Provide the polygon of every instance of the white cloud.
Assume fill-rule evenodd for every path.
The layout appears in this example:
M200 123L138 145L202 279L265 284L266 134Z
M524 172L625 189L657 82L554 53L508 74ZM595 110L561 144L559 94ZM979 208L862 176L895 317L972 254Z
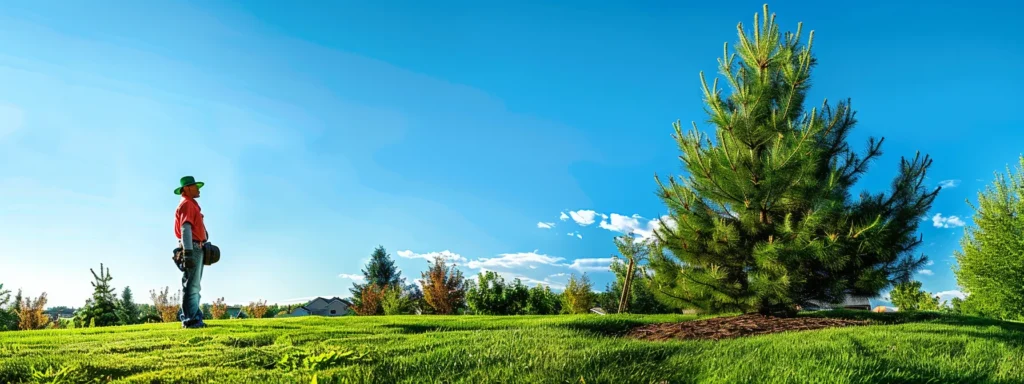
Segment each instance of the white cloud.
M924 269L919 271L919 273L923 275L934 275L934 272L931 270L927 269Z
M961 182L961 180L957 179L953 179L955 180L944 180L939 182L940 187L943 188L953 188L958 186Z
M578 232L571 232L566 234L571 237L573 237L574 236L580 238L578 239L582 239L582 235Z
M583 258L574 260L571 264L565 265L570 268L582 272L600 272L609 271L613 258Z
M533 264L557 265L563 258L540 254L536 250L532 252L511 253L501 254L495 258L482 258L478 260L468 261L467 266L474 269L485 269L504 268L508 269L527 266Z
M633 217L629 217L614 213L612 213L610 217L610 222L602 220L599 225L601 228L622 233L627 233L641 228L639 220L640 216L638 215L633 215Z
M629 217L620 214L612 213L609 221L602 220L599 225L601 228L620 233L627 233L632 232L644 239L648 239L652 237L655 230L660 227L661 223L657 219L642 221L644 218L637 213ZM670 228L674 228L675 222L667 215L662 217Z
M936 213L932 218L933 225L937 228L947 228L960 227L966 224L959 217L955 216L942 217L941 213Z
M545 229L550 229L554 227L555 225L555 223L551 222L538 222L537 225L538 228Z
M951 300L953 297L957 297L961 299L966 299L966 294L958 290L949 290L947 291L943 291L933 294L941 299L939 300L947 301Z
M446 250L438 252L431 252L423 254L414 253L413 251L409 250L397 251L397 255L403 258L414 259L423 259L433 261L435 257L440 256L445 259L453 261L464 261L467 259L462 256L449 250Z
M587 226L593 224L598 213L592 210L580 210L576 211L570 211L569 214L574 221L578 224L582 226Z
M926 266L930 266L934 265L934 261L933 260L929 260L926 264Z
M569 275L566 273L557 273L555 274L549 275L548 278L553 277L563 277Z
M8 104L0 104L0 139L21 129L24 123L24 112L18 107Z
M559 219L563 221L565 221L569 219L569 217L565 212L561 212Z
M343 273L338 275L339 278L347 279L352 280L356 282L360 282L365 281L365 277L363 275L355 274L347 274Z

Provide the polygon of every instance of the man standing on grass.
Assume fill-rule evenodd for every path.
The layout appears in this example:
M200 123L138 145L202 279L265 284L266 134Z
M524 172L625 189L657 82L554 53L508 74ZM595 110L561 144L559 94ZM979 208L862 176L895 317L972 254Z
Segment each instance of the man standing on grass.
M203 320L203 316L200 304L200 283L202 278L204 263L204 256L203 247L209 237L204 222L204 217L196 200L200 195L200 189L205 183L196 181L192 176L185 176L180 179L180 187L174 190L174 194L182 196L175 213L174 231L181 249L180 258L176 260L178 267L183 273L182 281L183 289L183 294L179 318L182 322L183 328L201 328L206 326Z

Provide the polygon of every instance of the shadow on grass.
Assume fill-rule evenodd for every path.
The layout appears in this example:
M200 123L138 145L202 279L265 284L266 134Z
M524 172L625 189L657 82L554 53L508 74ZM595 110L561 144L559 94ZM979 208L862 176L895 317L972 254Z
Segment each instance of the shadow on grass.
M857 354L867 357L871 361L882 362L881 366L889 367L890 369L885 378L872 377L880 381L907 383L977 383L1010 382L1005 380L1000 381L993 378L993 370L980 370L972 372L966 372L959 370L952 376L940 369L939 365L917 364L908 364L885 353L876 353L876 350L864 345L861 341L851 336L846 336L847 340L853 344ZM998 337L999 341L1020 344L1022 335ZM947 333L936 331L912 331L906 331L906 333L913 333L945 336ZM994 335L968 331L971 337L994 338ZM869 375L875 372L873 368L864 374ZM966 332L956 332L961 335ZM963 352L962 346L958 351ZM889 376L893 374L898 377Z
M986 318L963 315L957 315L923 311L876 313L867 311L849 310L833 310L798 314L802 317L834 318L870 321L874 324L885 324L926 323L956 325L961 326L995 326L1009 331L1024 332L1024 323L1018 323Z
M583 319L574 322L559 324L556 326L575 331L582 331L593 335L614 337L623 336L631 330L637 327L649 324L649 322L626 318L613 318L609 319L603 318L595 318L591 319Z
M458 329L447 326L434 325L424 324L407 323L403 324L384 324L380 327L391 329L394 329L403 334L420 334L430 332L436 332L457 331Z

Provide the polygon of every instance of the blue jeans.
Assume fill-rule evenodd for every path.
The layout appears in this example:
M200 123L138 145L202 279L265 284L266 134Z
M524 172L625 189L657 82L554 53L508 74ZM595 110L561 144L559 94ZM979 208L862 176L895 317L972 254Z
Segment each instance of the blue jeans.
M200 304L201 297L200 292L204 265L203 264L204 256L201 244L194 242L192 247L193 251L191 256L193 267L185 269L182 279L183 293L181 307L179 314L179 318L185 326L194 325L203 321L203 315Z

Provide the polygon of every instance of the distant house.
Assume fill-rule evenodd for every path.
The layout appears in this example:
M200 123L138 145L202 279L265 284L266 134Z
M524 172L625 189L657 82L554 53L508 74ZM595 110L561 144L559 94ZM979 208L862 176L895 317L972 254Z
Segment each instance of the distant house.
M810 300L807 305L802 307L803 310L814 311L819 310L844 309L871 310L871 305L868 297L847 295L842 303L825 303L818 301Z
M246 313L246 308L243 306L238 305L232 306L227 307L227 318L245 318L249 317L249 313Z
M351 305L349 301L335 297L328 299L319 297L292 311L288 316L343 316L349 314Z

